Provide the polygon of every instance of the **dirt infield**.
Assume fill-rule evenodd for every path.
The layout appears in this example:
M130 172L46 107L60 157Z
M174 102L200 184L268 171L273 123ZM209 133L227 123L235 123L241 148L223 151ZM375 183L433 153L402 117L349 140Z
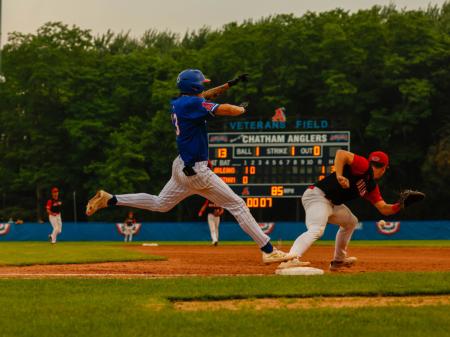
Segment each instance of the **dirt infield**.
M120 262L87 264L37 265L20 267L0 266L0 277L55 276L81 276L138 277L152 277L202 275L269 275L274 273L276 265L263 265L261 261L261 255L256 246L247 245L235 246L230 245L214 247L206 246L176 245L153 247L131 246L126 248L143 252L167 257L168 261ZM450 247L435 248L393 247L353 247L350 251L351 256L358 256L358 263L353 267L344 271L349 273L391 271L450 271ZM304 261L310 261L313 267L320 268L327 271L329 262L333 252L333 246L317 246L311 248L304 257ZM281 248L287 251L289 247L285 246Z

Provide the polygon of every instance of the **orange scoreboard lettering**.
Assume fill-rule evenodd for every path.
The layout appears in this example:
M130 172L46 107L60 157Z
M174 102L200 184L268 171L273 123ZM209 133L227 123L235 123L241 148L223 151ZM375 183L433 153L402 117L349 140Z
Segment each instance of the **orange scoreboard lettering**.
M274 196L282 196L284 195L284 191L283 186L271 186L271 195Z
M222 159L227 158L228 153L227 148L218 148L217 151L217 157Z

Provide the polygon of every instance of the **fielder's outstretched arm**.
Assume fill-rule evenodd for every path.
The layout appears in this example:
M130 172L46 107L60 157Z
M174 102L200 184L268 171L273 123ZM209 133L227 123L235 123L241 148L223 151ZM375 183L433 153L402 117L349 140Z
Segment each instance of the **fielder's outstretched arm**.
M388 215L392 215L398 213L400 209L400 205L398 203L394 204L388 204L383 200L382 200L374 204L374 205L378 210L381 214L388 216Z

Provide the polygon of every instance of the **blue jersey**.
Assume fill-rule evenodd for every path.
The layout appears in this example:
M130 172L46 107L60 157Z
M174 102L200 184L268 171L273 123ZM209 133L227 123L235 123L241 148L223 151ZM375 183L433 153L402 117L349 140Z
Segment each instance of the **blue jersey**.
M186 166L193 166L197 162L209 160L208 159L207 120L215 116L214 112L220 104L208 102L203 97L183 95L172 100L171 105L172 122L176 130L178 151L182 159Z

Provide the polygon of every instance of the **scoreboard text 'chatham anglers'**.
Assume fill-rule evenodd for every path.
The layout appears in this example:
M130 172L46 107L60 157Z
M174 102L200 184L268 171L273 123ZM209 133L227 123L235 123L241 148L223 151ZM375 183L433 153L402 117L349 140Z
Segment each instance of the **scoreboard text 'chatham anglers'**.
M272 207L272 197L297 197L301 196L306 187L323 178L334 171L334 157L338 149L350 150L350 131L294 132L222 132L209 134L209 154L213 167L214 172L218 175L239 195L247 199L247 206L252 207Z

